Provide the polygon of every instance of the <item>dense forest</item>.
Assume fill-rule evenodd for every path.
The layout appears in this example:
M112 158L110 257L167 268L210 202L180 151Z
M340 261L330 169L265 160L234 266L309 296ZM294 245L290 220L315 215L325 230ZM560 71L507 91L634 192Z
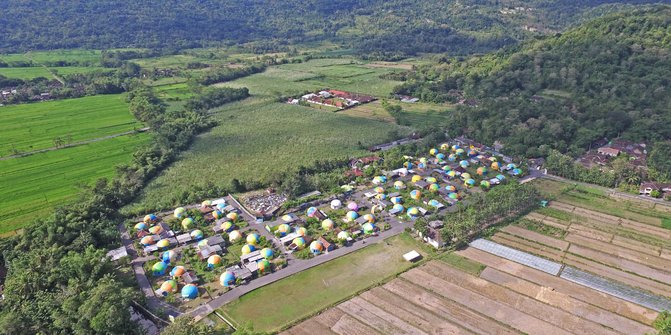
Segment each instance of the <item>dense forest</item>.
M661 1L618 1L610 0L588 1L562 0L464 0L460 1L430 0L423 1L405 0L352 0L330 1L324 0L246 1L242 2L230 1L201 0L136 2L119 0L87 0L38 2L33 0L18 0L0 2L0 51L24 51L38 49L73 48L93 48L98 49L134 47L176 49L257 41L263 41L264 49L279 49L288 44L328 40L353 48L366 56L390 58L424 52L472 53L490 51L532 35L556 32L576 22L627 6Z
M454 101L466 99L472 103L458 107L448 127L452 134L465 134L490 144L499 140L510 153L531 156L547 155L552 148L574 155L582 153L597 139L618 137L651 143L671 138L671 95L669 91L669 79L671 75L671 7L660 6L653 9L609 15L555 36L535 41L494 54L461 61L445 58L440 65L426 66L409 75L409 80L395 91L434 101Z

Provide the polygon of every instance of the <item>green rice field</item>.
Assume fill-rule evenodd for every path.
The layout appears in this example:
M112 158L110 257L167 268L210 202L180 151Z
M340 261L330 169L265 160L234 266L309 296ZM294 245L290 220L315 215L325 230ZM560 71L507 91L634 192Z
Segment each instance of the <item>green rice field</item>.
M35 78L42 77L49 79L54 79L52 72L60 76L73 74L86 73L107 70L100 67L52 67L48 69L40 66L36 66L34 67L16 67L0 68L0 75L10 78L16 78L26 80L30 80Z
M24 54L8 54L0 55L0 60L8 63L20 61L28 61L32 60L37 63L54 62L58 61L75 62L99 63L101 59L101 52L98 50L86 50L75 49L71 50L36 51L29 52Z
M49 214L54 207L74 198L80 184L90 183L101 177L111 177L115 175L115 165L130 161L133 152L141 145L149 141L151 135L145 134L138 134L119 137L85 145L37 154L25 157L0 161L0 230L0 234L9 232L23 227L32 220L41 216Z
M351 117L337 113L316 110L311 108L275 102L271 99L256 97L225 106L216 116L221 124L197 138L191 147L181 158L147 186L139 200L128 210L140 212L148 208L168 208L179 202L180 195L197 185L202 186L209 182L227 187L234 178L244 181L268 181L273 174L309 165L318 160L364 155L368 146L386 141L390 131L396 130L403 134L411 130L388 123Z
M28 152L55 146L54 139L59 136L66 142L78 142L120 133L143 127L128 111L128 106L125 100L125 95L99 95L88 97L28 104L23 104L0 107L0 157L10 156L16 152Z

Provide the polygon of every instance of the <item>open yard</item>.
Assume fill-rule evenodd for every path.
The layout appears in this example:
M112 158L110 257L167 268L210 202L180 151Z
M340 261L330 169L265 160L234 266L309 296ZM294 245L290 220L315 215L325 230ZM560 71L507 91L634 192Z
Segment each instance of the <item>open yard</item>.
M199 136L188 151L174 164L148 185L137 203L130 208L139 212L155 208L169 208L181 202L179 198L182 194L195 186L205 186L209 181L215 185L228 186L233 178L243 181L267 181L276 173L295 169L302 165L307 166L318 160L348 157L365 154L368 146L386 141L390 131L397 130L404 135L408 130L391 124L369 120L365 120L304 107L274 102L270 99L252 98L228 105L214 115L221 123L209 132Z
M137 147L149 140L149 134L139 134L120 137L90 144L32 155L25 157L0 161L0 230L0 234L24 227L29 221L49 212L56 206L72 199L76 194L78 189L77 185L91 182L101 177L110 177L114 175L116 165L129 161Z
M219 86L242 87L248 87L252 95L266 95L270 96L289 95L296 95L308 91L327 88L373 95L377 97L387 97L399 82L380 78L380 75L401 70L386 68L369 68L350 59L319 59L297 64L287 64L269 68L264 72L225 83L217 84Z
M296 320L310 315L354 294L359 291L383 281L412 266L402 258L403 254L414 249L426 256L431 252L406 234L401 234L348 255L341 257L256 290L223 307L221 312L238 324L252 322L256 331L273 331Z
M124 95L101 95L88 97L28 104L23 104L0 107L0 157L5 157L20 152L27 152L56 146L55 140L58 136L63 140L63 144L88 140L124 132L143 127L129 112Z

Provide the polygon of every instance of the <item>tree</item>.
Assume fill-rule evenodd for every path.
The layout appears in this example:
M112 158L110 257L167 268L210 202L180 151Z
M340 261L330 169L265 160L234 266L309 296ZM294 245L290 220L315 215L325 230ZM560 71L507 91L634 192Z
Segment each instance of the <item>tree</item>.
M656 189L651 191L650 196L654 198L660 198L662 194L659 190Z
M175 319L175 321L163 329L161 333L163 335L202 335L211 334L211 330L205 325L201 323L194 322L194 318L187 316L182 316Z
M671 335L671 313L668 312L670 311L663 311L663 312L659 314L655 321L654 320L653 326L657 331L657 335Z
M662 181L666 181L671 180L671 141L667 141L663 142L658 142L654 144L652 149L648 158L648 165L651 171L650 174L655 177L656 180Z

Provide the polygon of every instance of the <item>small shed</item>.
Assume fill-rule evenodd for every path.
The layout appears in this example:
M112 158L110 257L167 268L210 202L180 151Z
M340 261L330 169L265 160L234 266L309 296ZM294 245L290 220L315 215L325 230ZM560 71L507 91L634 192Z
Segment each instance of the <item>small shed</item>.
M410 262L414 262L420 260L421 258L421 256L417 251L413 250L403 255L403 257L406 261Z

